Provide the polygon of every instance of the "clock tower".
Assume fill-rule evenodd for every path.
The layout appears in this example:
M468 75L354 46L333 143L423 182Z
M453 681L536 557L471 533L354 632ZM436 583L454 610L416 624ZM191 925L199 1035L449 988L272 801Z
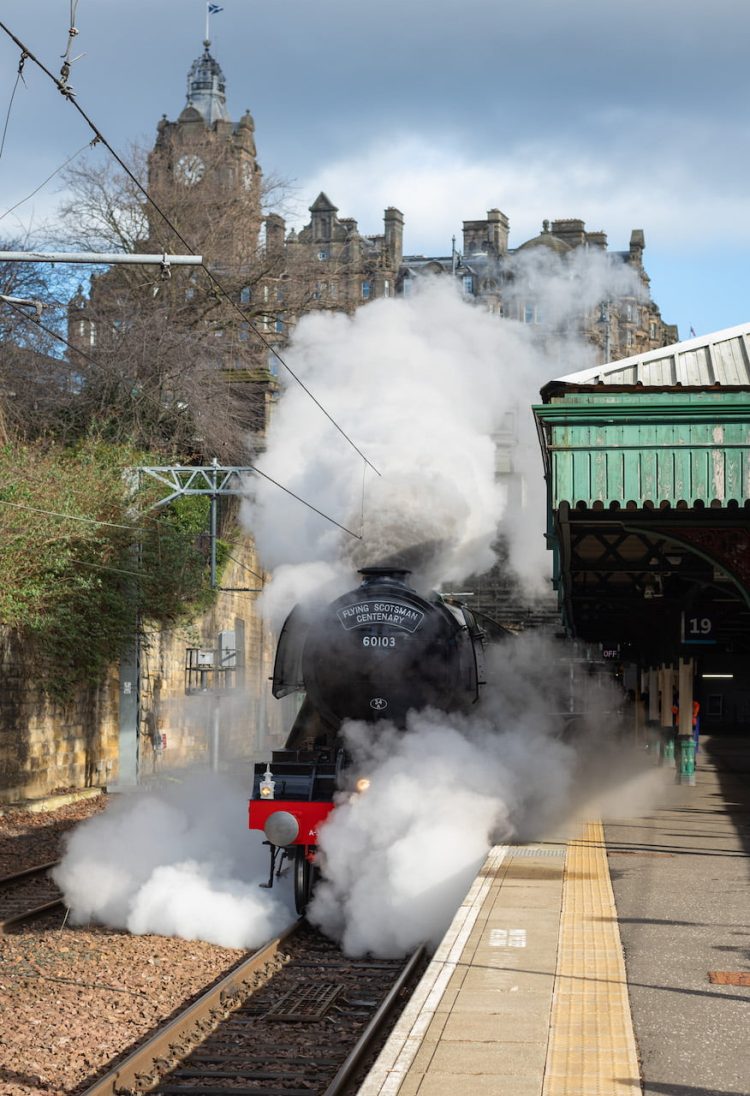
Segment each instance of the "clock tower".
M236 123L230 119L226 101L226 84L222 70L210 51L210 42L206 39L202 55L193 62L188 75L186 105L174 123L164 116L159 123L155 146L149 155L148 170L149 190L193 248L201 252L210 264L217 263L223 268L241 268L252 262L258 248L261 219L261 194L262 174L256 158L253 117L248 111ZM168 232L157 213L149 212L152 240L160 251L168 239Z

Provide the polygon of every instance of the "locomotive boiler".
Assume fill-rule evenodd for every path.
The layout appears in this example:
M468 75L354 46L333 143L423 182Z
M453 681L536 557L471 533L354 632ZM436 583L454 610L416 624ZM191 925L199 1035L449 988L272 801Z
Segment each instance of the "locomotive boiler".
M484 680L483 655L486 634L466 605L435 593L423 598L408 582L409 571L392 567L368 567L361 569L362 584L321 609L309 610L298 606L288 616L278 641L272 692L278 698L297 692L305 695L284 749L274 752L269 765L257 764L249 813L249 828L263 831L271 851L270 888L285 859L293 861L295 900L298 912L303 913L313 889L318 830L334 807L334 792L348 779L352 784L357 774L347 773L348 757L339 733L345 720L367 721L375 735L382 720L405 729L407 712L432 707L446 712L468 710L478 699ZM367 781L351 789L355 795Z

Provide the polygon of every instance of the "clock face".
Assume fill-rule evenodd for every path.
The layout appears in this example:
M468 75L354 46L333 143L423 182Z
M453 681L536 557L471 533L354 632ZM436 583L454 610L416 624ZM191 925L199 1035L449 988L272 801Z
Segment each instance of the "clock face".
M179 181L185 185L192 186L198 183L203 177L205 170L205 165L199 156L192 154L182 156L177 162L176 167L176 174Z

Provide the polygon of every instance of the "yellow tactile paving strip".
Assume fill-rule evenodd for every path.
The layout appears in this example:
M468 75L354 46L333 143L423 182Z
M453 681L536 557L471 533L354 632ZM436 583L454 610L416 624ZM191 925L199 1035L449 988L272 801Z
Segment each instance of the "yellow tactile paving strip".
M641 1091L620 940L601 823L585 824L581 837L564 848L558 845L496 846L491 851L421 981L359 1091L359 1096L501 1096L634 1096Z
M563 890L563 904L543 1096L624 1096L641 1092L639 1068L628 997L625 968L601 822L585 824L581 839L569 843Z

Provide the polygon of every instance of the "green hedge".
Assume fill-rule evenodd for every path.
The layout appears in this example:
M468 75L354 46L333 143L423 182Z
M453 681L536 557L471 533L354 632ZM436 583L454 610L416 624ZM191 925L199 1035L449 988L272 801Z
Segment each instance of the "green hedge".
M105 670L132 641L141 623L175 624L210 606L213 597L207 560L208 550L209 499L195 496L179 499L165 508L151 509L161 488L148 482L138 489L130 469L161 461L127 448L88 441L73 449L56 446L4 446L0 451L0 622L29 636L39 660L45 689L58 699L65 699L79 683L99 683ZM226 557L226 547L219 543L219 563Z

